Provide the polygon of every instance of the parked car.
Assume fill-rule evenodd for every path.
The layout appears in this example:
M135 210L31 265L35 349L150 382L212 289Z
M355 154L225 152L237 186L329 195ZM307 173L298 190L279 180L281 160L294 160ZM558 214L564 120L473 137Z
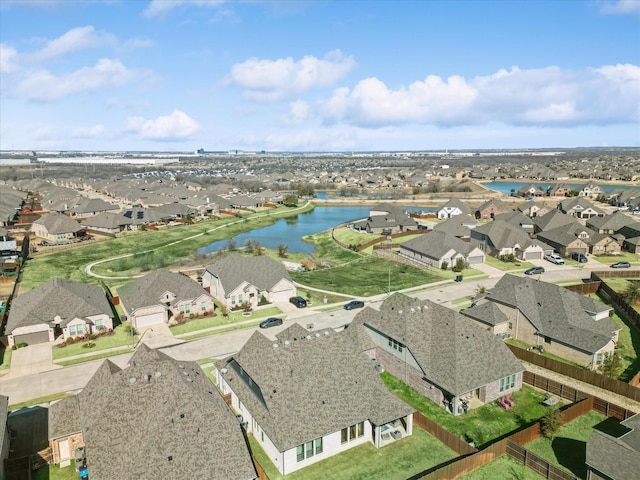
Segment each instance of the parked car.
M283 319L281 318L273 317L269 317L260 323L259 326L261 328L268 328L274 326L278 326L283 324Z
M539 266L535 266L528 269L524 272L527 275L531 275L540 274L544 273L545 270L544 267Z
M630 263L625 261L621 261L614 263L609 267L614 268L628 268L630 267Z
M363 308L364 306L364 302L359 300L352 300L344 305L344 310L349 310L359 308Z
M549 254L544 256L544 259L551 262L551 263L558 264L565 264L564 260L560 255L556 254Z
M304 308L308 305L307 304L306 300L301 296L293 296L295 297L290 297L290 303L294 304L297 308Z
M573 253L572 255L572 259L575 260L580 263L587 263L588 261L587 257L583 254L581 253Z

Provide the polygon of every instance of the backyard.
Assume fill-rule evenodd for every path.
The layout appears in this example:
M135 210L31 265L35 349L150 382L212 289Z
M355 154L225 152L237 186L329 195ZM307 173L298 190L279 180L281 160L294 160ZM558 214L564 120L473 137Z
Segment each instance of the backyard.
M381 377L388 388L403 400L446 429L468 442L472 442L477 448L481 448L497 438L526 426L544 416L547 409L542 403L545 398L544 394L525 385L518 391L510 395L516 405L508 411L493 402L469 411L462 415L454 416L435 403L387 372L382 372Z
M507 455L503 455L497 459L459 478L459 480L540 480L544 478Z
M364 480L403 480L456 457L455 453L424 430L414 425L413 434L398 441L379 449L375 448L372 443L366 443L282 477L267 455L252 435L248 435L253 454L257 459L266 472L270 480L279 480L285 478L289 480L314 480L335 479Z

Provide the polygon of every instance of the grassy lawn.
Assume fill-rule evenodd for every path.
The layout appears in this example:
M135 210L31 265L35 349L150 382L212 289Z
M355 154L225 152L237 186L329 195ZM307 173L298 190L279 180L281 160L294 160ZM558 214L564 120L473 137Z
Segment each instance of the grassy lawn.
M9 348L5 348L3 347L0 351L0 370L2 370L10 368L11 361L12 355L12 350Z
M564 358L546 351L540 355L570 365L580 368L584 369L588 369L586 366L576 363ZM510 338L505 340L505 342L521 348L526 349L532 346L532 345L526 343L520 340ZM537 352L537 350L534 351Z
M539 480L544 478L518 462L507 455L503 455L497 459L459 478L461 480Z
M252 435L248 435L253 453L271 480L279 480L284 478L292 480L313 480L336 479L363 480L403 480L457 456L454 452L422 429L414 425L413 435L377 450L371 443L361 445L283 477L278 471Z
M379 238L381 236L378 234L369 234L365 232L357 232L350 228L342 227L333 229L335 239L347 245L353 245L358 246Z
M515 403L514 407L507 411L493 402L469 411L465 415L454 416L418 392L387 372L382 372L381 377L388 388L406 402L451 432L467 441L473 441L478 449L487 443L508 433L527 425L543 416L547 408L542 403L545 398L543 394L527 386L523 386L521 390L511 395Z
M249 328L257 326L261 323L261 320L255 320L257 321L247 323L237 324L232 324L227 327L221 328L211 331L198 331L192 334L187 334L179 338L183 340L190 340L223 333L235 330Z
M525 448L578 477L584 479L586 475L585 459L586 455L586 443L594 427L608 419L606 416L594 411L592 411L568 423L560 428L553 439L542 437L527 444Z
M496 258L486 254L485 259L485 263L490 266L499 270L504 271L526 270L527 269L534 265L526 261L508 262L504 262Z
M327 294L313 290L302 288L297 288L297 294L303 297L308 300L310 299L315 307L323 304L323 300L326 296L327 300L327 304L337 303L350 301L352 297L347 297L339 295L331 294Z
M281 218L297 214L312 209L312 204L304 209L293 212L290 208L280 207L266 215L262 212L246 216L241 222L229 225L239 219L229 217L170 228L159 231L135 232L124 235L112 240L85 242L70 250L39 253L25 264L21 284L21 292L27 291L55 277L65 278L86 283L97 283L97 279L84 273L84 267L92 262L124 255L132 255L130 257L112 261L96 266L94 271L105 276L130 276L154 269L179 264L182 260L193 259L194 251L216 241L226 239L244 232L270 225ZM127 279L104 279L105 283L110 287L116 287L128 281ZM150 253L142 253L158 249Z
M67 357L76 355L93 353L102 350L118 347L130 345L137 340L137 336L133 337L125 331L124 325L114 329L114 334L109 336L101 336L90 342L94 345L92 348L86 347L89 343L88 341L84 341L67 345L61 348L57 347L53 348L53 359L61 359Z
M100 353L86 357L77 358L69 360L65 360L55 361L56 365L65 366L69 366L101 359L110 358L120 355L130 353L134 350L128 348L125 350L121 350L114 352L112 351Z
M231 312L227 316L219 315L194 319L184 323L171 327L171 332L175 335L203 330L209 328L232 324L249 320L253 318L265 318L271 316L277 316L283 313L278 307L267 307L251 311L253 315L246 317L243 316L241 311Z
M76 480L79 478L78 474L75 470L75 462L72 458L71 465L61 469L58 464L46 465L33 472L31 476L32 480Z
M71 394L64 392L42 397L40 397L23 402L9 405L7 410L12 411L19 410L20 408L29 407L62 399L66 397L71 396Z
M621 252L621 255L607 255L591 256L590 258L602 263L607 266L618 261L639 262L639 256L635 254L628 252Z

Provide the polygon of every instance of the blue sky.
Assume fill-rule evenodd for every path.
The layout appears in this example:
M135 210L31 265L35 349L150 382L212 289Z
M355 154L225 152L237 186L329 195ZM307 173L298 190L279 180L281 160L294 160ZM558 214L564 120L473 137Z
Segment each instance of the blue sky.
M0 13L0 149L75 150L225 151L233 149L259 151L356 151L497 148L565 148L583 146L640 146L640 0L361 1L57 0L1 0Z

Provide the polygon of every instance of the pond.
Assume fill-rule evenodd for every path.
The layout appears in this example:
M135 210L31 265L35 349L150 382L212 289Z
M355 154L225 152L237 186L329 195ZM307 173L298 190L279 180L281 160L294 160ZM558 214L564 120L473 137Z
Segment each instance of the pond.
M484 182L483 186L492 190L510 195L511 191L516 192L523 187L529 185L533 185L541 189L546 192L547 188L558 183L563 183L561 182L505 182ZM595 185L599 185L604 192L621 189L640 189L640 186L628 185L602 185L594 182ZM566 183L570 188L577 189L588 184L589 183Z
M257 240L262 247L276 250L279 244L287 245L289 252L311 254L316 247L301 240L302 237L330 229L340 224L368 217L371 206L316 206L312 211L284 219L280 219L272 225L238 235L234 239L236 246L241 247L245 246L247 240ZM200 249L197 253L211 253L227 247L229 240L220 240ZM434 211L438 208L428 207L410 206L412 207L399 207L408 211Z

